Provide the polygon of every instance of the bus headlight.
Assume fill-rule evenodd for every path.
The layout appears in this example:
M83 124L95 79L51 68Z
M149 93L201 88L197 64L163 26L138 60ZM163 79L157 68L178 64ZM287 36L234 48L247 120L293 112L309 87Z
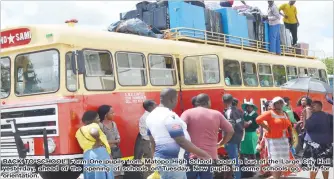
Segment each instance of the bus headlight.
M56 148L56 144L52 138L48 138L47 140L48 148L49 153L53 153L54 152Z

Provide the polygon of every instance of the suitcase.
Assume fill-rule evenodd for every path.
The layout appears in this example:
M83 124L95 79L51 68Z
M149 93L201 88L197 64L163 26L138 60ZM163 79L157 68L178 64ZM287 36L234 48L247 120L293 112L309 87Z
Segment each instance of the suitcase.
M157 7L153 12L153 26L160 30L164 30L169 29L169 19L168 8L166 7Z
M147 7L148 9L148 4L150 4L150 2L144 1L140 2L136 4L136 9L142 11L143 12L148 10Z
M146 9L148 10L146 11L152 11L158 7L157 3L156 2L148 4Z
M250 46L256 46L256 44L255 39L256 41L255 34L255 28L253 19L251 19L247 18L247 22L248 32L249 39L253 40L255 40L250 42Z
M154 14L150 11L147 11L143 13L143 20L147 25L154 26L153 15Z
M204 0L194 0L190 1L185 1L183 2L189 3L193 5L205 8L205 5Z
M296 50L296 54L305 55L307 56L308 55L309 45L310 44L304 43L298 43L297 46Z
M239 45L242 45L242 42L240 38L244 38L243 43L243 45L249 46L249 41L244 39L249 39L249 37L247 27L247 21L246 16L239 15L237 11L231 8L221 8L221 9L214 10L220 13L221 13L222 19L223 29L223 33L229 35L228 37L227 35L227 43Z
M120 13L120 20L126 20L135 18L139 18L140 17L138 11L136 10L131 10L133 11L129 11L125 13Z

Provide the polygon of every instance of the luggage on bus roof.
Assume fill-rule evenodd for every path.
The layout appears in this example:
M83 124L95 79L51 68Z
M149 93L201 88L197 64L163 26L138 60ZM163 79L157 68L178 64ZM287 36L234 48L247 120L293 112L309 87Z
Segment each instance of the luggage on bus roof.
M247 24L247 20L246 17L238 14L237 11L231 8L223 8L216 10L216 11L221 13L222 15L223 33L228 35L235 36L234 38L232 37L227 37L227 42L231 44L241 45L241 40L240 38L244 38L249 39ZM247 40L243 40L243 44L247 46L249 46L249 41ZM239 38L235 38L235 37L239 37Z
M223 30L222 23L222 18L220 13L209 9L205 9L205 18L206 30L211 32L222 33L222 28Z
M122 20L112 24L108 27L108 31L113 32L125 33L129 34L133 34L143 36L145 36L157 38L162 38L165 36L162 34L158 34L154 33L150 27L145 23L139 19L138 18L134 18L136 19Z
M204 12L204 8L197 6L192 5L184 2L176 1L169 1L168 9L169 9L170 24L170 28L176 28L181 27L195 29L206 31ZM181 30L181 32L184 36L198 38L204 39L204 32L195 31L191 30Z

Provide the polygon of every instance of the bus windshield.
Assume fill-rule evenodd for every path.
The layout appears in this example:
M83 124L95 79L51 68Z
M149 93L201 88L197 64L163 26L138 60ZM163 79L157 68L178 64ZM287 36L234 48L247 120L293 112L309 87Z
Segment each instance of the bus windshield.
M29 95L41 93L49 93L57 91L59 88L59 55L58 51L54 50L49 50L45 51L42 51L25 54L18 55L15 60L15 93L19 96L25 95Z
M1 89L0 94L0 98L5 98L9 96L10 92L10 59L8 58L1 58L0 60L0 64L1 70L0 68L1 74L1 78L0 85Z

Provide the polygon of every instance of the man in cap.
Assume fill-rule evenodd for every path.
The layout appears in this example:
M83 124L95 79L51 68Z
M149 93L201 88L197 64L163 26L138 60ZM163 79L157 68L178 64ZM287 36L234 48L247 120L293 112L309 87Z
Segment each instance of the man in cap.
M235 106L232 105L233 101L233 96L230 94L224 94L223 97L223 101L225 105L224 115L227 120L231 123L234 129L234 134L231 139L225 146L225 148L227 151L229 158L233 160L233 159L237 162L236 166L239 167L238 156L238 151L239 151L238 147L240 144L242 140L244 132L244 127L243 112ZM241 178L241 174L240 170L234 172L234 179L239 179Z

